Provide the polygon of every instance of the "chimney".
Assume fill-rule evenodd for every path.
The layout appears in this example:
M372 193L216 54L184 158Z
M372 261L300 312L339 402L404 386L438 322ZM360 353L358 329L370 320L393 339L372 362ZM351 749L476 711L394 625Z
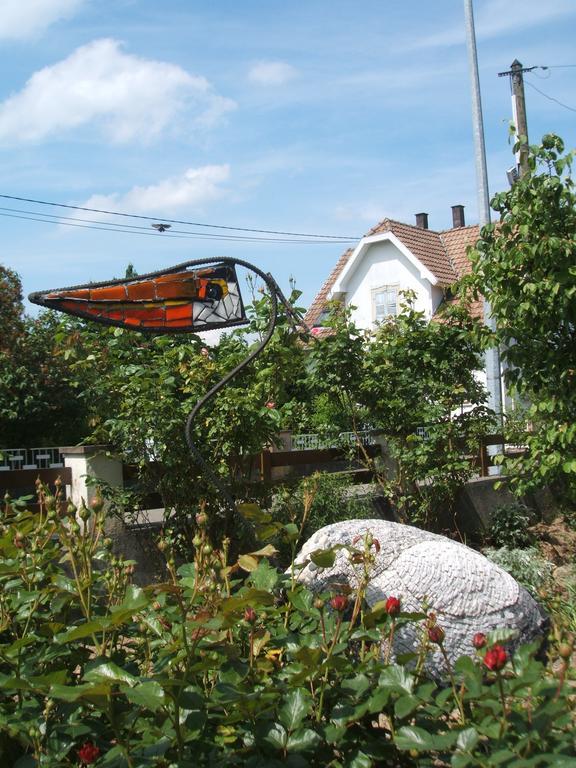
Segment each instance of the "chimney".
M415 213L416 221L416 226L423 229L428 229L428 213Z
M452 211L453 228L465 227L464 206L462 205L455 205L451 207Z

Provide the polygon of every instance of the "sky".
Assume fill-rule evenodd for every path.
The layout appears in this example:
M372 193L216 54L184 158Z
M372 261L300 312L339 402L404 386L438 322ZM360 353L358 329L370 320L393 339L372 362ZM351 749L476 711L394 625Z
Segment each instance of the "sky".
M300 304L307 307L344 250L385 216L413 224L416 212L428 212L431 230L451 227L451 205L463 204L469 225L478 221L470 83L463 0L211 0L0 0L0 195L136 215L146 218L106 215L0 197L0 220L3 231L0 262L20 273L25 293L122 276L129 262L142 274L189 260L224 256L244 259L273 274L286 293L292 281L302 293ZM568 0L475 0L474 7L490 194L507 188L506 171L514 162L508 136L511 115L510 78L498 76L516 59L533 70L524 76L530 142L536 143L548 131L562 135L568 148L576 147L576 2ZM245 230L328 235L332 238L292 237ZM151 224L173 219L170 230L159 234Z

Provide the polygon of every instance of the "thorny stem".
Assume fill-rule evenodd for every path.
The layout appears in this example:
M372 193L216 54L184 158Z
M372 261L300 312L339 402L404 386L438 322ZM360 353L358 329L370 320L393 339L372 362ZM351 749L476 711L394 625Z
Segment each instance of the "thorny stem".
M457 687L451 664L445 649L443 643L440 643L440 650L445 661L455 700L459 709L462 725L465 725L466 719L462 699Z
M396 622L396 618L392 617L391 625L388 636L387 643L386 655L384 661L384 665L388 665L392 649Z
M501 738L505 731L507 726L507 719L508 713L505 696L502 678L500 671L501 670L497 670L497 679L501 702L502 704L502 715L501 720L499 737Z
M328 664L339 637L342 625L343 617L342 613L339 613L333 639L329 647L326 652L325 665L325 670L321 685L320 695L316 717L316 722L321 722L322 714L324 696L328 681L329 673L329 668Z

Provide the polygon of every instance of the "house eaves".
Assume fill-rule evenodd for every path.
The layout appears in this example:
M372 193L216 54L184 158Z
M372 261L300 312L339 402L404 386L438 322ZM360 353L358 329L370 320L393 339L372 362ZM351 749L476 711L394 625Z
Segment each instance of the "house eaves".
M411 250L391 231L387 231L366 236L361 240L338 275L328 294L329 299L340 298L346 291L347 283L366 252L371 246L377 243L388 242L392 243L419 272L421 278L429 281L431 285L436 285L440 282L437 276L413 254Z

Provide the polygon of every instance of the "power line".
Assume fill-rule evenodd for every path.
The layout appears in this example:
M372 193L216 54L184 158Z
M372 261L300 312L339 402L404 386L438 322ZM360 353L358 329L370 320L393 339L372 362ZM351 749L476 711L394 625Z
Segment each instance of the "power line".
M533 84L527 81L525 81L527 85L532 88L544 97L573 112L576 112L576 109L567 105L555 98L545 93L538 88Z
M155 237L183 239L198 239L229 242L244 242L249 243L268 242L303 245L342 244L351 242L347 240L314 240L279 238L252 237L203 233L194 233L194 232L178 234L178 230L168 233L152 232L143 227L139 227L131 225L119 225L111 223L95 224L79 223L89 221L81 219L76 220L69 218L53 216L46 218L49 214L40 214L34 215L34 212L8 213L12 209L0 208L0 216L5 217L50 224L60 223L65 226L126 234L141 235Z
M196 222L166 218L160 216L156 217L144 215L93 208L27 198L4 194L0 194L0 198L26 202L38 205L51 206L100 214L145 220L156 222L160 221L189 226L236 231L296 237L301 237L335 241L358 241L358 236L340 236L306 233L301 233L231 226Z

